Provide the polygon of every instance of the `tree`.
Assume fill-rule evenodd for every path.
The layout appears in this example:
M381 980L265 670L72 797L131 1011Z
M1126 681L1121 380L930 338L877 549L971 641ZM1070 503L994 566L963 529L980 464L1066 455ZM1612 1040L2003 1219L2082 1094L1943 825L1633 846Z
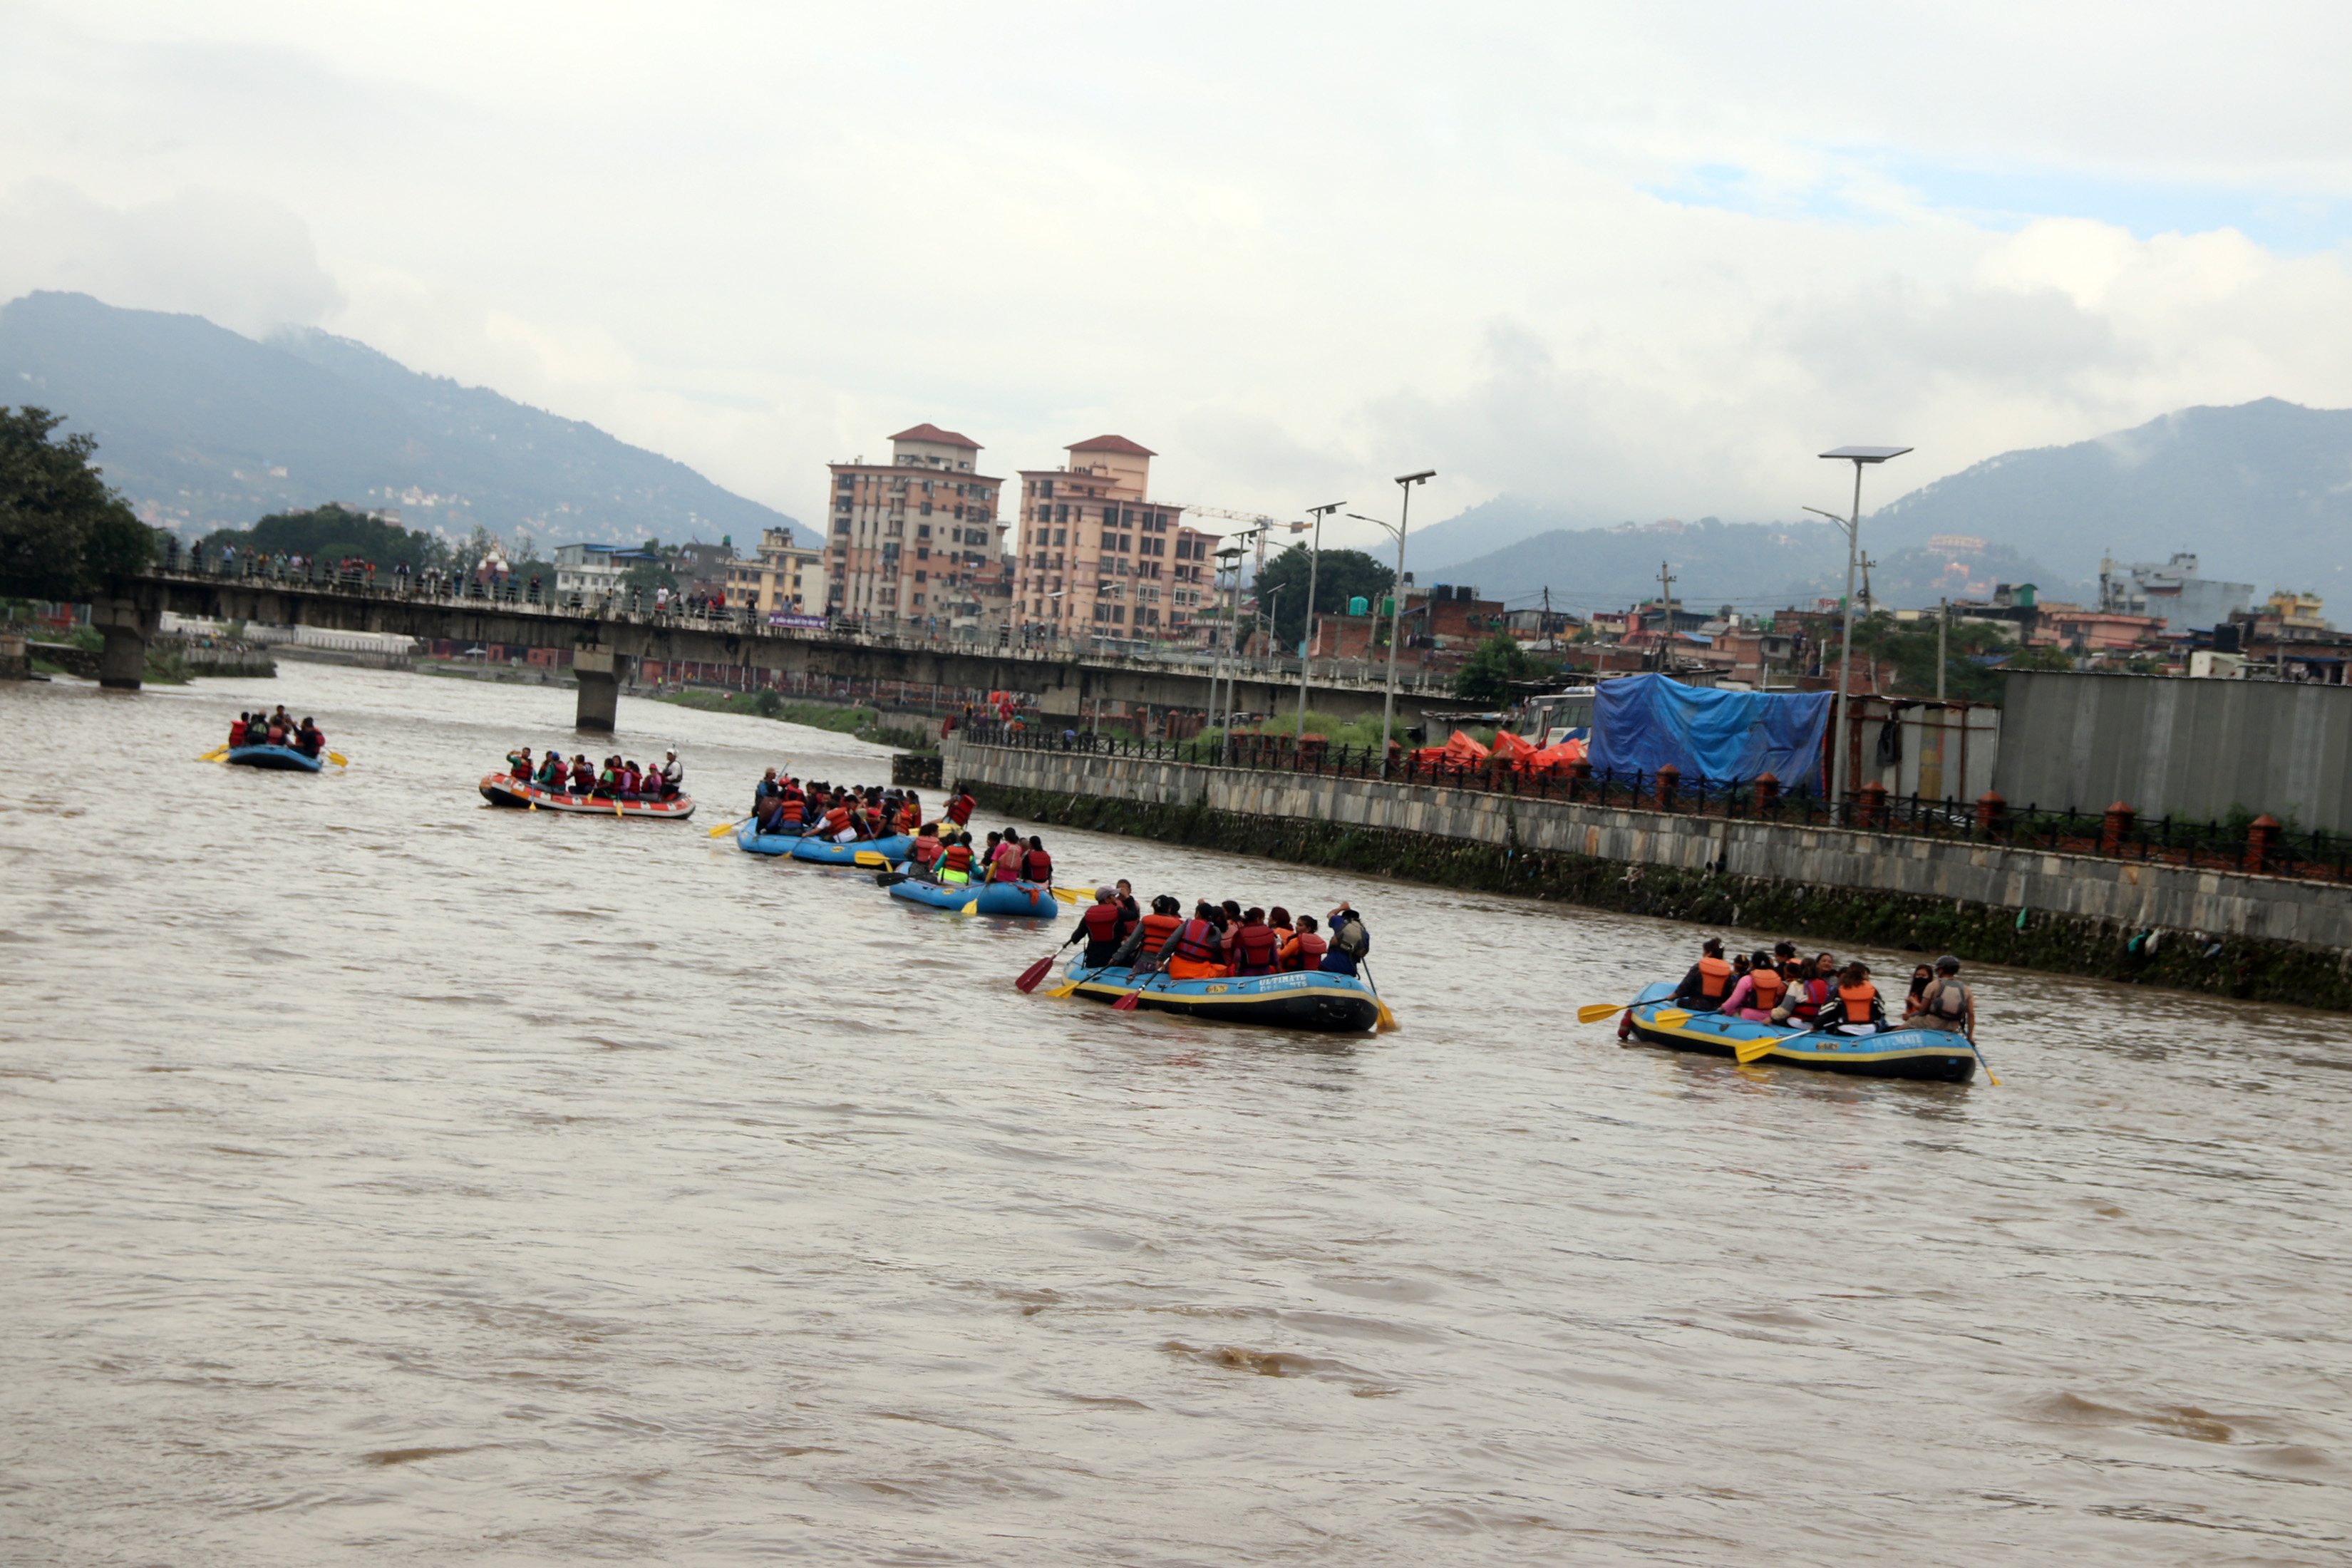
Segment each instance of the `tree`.
M110 583L143 570L154 557L157 538L89 464L96 440L84 433L52 441L51 433L64 421L43 408L0 408L0 595L61 602L86 601Z
M1519 695L1509 683L1528 680L1554 672L1556 667L1533 658L1508 632L1499 631L1475 648L1454 679L1454 697L1485 707L1501 707L1517 700Z
M1255 592L1261 605L1273 601L1277 642L1294 651L1306 634L1306 601L1311 553L1306 546L1293 543L1269 561L1255 581ZM1360 595L1375 604L1394 578L1392 571L1361 551L1336 549L1322 552L1315 579L1316 611L1327 615L1345 613L1350 597Z

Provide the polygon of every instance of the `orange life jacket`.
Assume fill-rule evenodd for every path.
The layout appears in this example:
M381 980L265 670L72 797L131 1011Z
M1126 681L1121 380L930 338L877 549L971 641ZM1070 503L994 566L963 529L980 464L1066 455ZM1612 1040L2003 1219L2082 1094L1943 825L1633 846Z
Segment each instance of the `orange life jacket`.
M1148 956L1157 956L1165 945L1169 938L1183 922L1178 916L1151 913L1142 917L1141 925L1145 934L1141 949Z
M1696 966L1700 973L1702 994L1707 1000L1719 1001L1727 995L1730 987L1732 965L1725 959L1703 955Z
M1872 1020L1872 1005L1877 999L1876 987L1865 982L1858 985L1839 984L1837 992L1844 1015L1844 1023L1863 1024Z
M1272 928L1260 923L1240 925L1234 935L1235 974L1260 974L1273 973L1278 950L1278 941Z
M1757 1000L1757 1005L1767 1010L1776 1008L1787 989L1787 983L1777 970L1760 967L1751 972L1749 976Z

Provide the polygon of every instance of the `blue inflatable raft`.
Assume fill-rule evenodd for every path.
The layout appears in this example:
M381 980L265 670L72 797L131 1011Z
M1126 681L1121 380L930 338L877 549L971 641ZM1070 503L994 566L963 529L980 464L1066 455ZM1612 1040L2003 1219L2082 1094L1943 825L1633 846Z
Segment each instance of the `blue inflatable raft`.
M977 884L939 884L910 877L889 885L887 891L895 898L932 908L961 911L970 906L974 914L1021 918L1056 919L1060 906L1048 885L1025 882Z
M1364 1033L1378 1026L1381 1007L1372 985L1361 977L1310 971L1244 978L1178 981L1160 973L1145 980L1137 1010L1150 1009L1210 1020L1318 1032ZM1066 980L1075 984L1073 994L1105 1003L1115 1002L1137 986L1128 969L1087 969L1075 958L1065 972Z
M315 773L323 770L323 757L312 757L292 747L262 744L235 747L228 750L225 760L228 764L279 771L299 771Z
M766 834L759 833L748 819L738 830L735 837L739 848L749 853L787 858L802 841L802 835L779 833Z
M904 834L841 845L819 836L812 835L794 841L789 852L793 858L824 864L856 866L859 853L877 853L891 863L902 861L911 850L911 837Z
M1769 1039L1771 1047L1752 1061L1775 1062L1853 1075L1960 1083L1971 1080L1979 1057L1965 1037L1941 1030L1901 1028L1877 1033L1853 1035L1745 1020L1719 1013L1699 1012L1662 1024L1659 1016L1684 1012L1674 1001L1675 984L1663 983L1645 987L1630 1009L1630 1033L1648 1044L1720 1056L1736 1057L1738 1046Z

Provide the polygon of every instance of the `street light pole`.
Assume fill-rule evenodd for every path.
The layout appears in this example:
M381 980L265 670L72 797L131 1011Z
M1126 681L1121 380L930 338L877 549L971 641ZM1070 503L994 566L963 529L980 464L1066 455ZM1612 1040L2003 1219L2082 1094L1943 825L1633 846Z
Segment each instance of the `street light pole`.
M1294 738L1295 743L1303 745L1309 679L1309 649L1313 647L1316 595L1319 565L1319 528L1325 517L1345 506L1344 501L1307 509L1315 521L1310 547L1310 575L1307 595L1304 608L1303 634L1300 650L1300 679L1297 724Z
M1846 758L1849 746L1849 697L1855 583L1858 562L1858 533L1863 468L1881 463L1911 451L1910 447L1854 446L1841 447L1819 454L1824 459L1851 460L1854 467L1854 487L1851 515L1845 525L1849 544L1839 679L1835 708L1835 734L1832 746L1832 809L1834 820L1843 821L1846 779Z
M1381 758L1384 777L1386 773L1393 721L1398 643L1404 595L1404 568L1406 535L1409 525L1409 507L1412 489L1433 478L1435 470L1424 470L1396 478L1402 493L1400 522L1397 530L1398 557L1391 602L1391 633L1388 661L1384 700Z

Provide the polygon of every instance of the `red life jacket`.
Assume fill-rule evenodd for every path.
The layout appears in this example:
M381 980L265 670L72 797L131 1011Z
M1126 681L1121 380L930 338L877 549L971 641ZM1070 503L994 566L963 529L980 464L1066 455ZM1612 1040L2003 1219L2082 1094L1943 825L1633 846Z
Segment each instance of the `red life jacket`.
M1221 962L1222 952L1217 931L1210 922L1195 918L1182 922L1172 935L1172 957L1199 963L1215 963Z
M1234 934L1235 974L1261 974L1274 973L1278 942L1273 929L1260 922L1240 926Z
M1115 943L1118 940L1120 910L1115 902L1098 902L1086 909L1080 919L1090 945Z
M1702 994L1707 1000L1718 1002L1727 994L1733 972L1731 964L1722 958L1705 956L1698 961L1697 967L1700 974Z
M972 862L972 853L969 845L960 842L945 850L941 858L941 863L946 869L968 873Z
M1140 922L1145 934L1142 949L1147 955L1157 956L1165 945L1170 936L1184 922L1177 916L1152 913L1143 916Z
M1052 876L1052 862L1049 853L1034 849L1025 853L1023 859L1024 879L1029 881L1039 883L1050 883Z
M1320 935L1313 932L1301 932L1294 935L1289 943L1286 944L1283 967L1287 971L1317 969L1328 947Z

